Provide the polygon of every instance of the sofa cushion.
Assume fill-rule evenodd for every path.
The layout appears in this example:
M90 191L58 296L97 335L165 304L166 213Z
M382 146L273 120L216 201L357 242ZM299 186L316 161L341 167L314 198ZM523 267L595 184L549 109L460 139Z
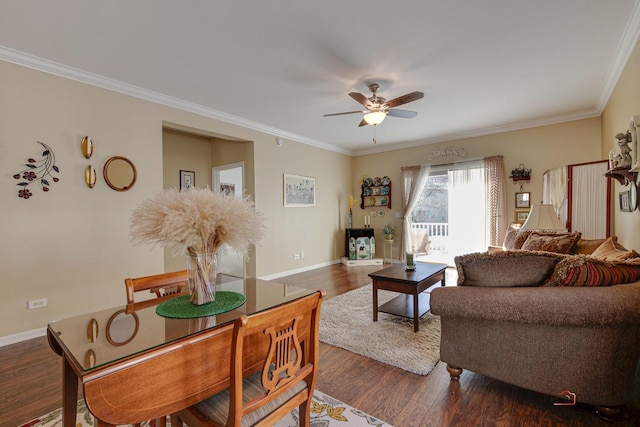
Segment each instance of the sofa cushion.
M548 252L520 251L504 251L506 252L482 253L475 253L454 257L458 275L458 286L505 287L538 286L553 273L555 265L565 256Z
M571 254L581 237L581 232L567 233L548 233L536 231L532 231L522 246L521 250L538 251L544 251L565 254Z
M590 254L594 257L600 258L609 261L622 261L633 258L636 258L640 255L634 250L620 250L618 244L617 246L612 238L608 238Z
M609 286L619 284L631 283L640 280L640 258L626 260L618 262L614 262L592 256L584 255L574 255L565 258L558 262L552 274L545 282L542 286Z

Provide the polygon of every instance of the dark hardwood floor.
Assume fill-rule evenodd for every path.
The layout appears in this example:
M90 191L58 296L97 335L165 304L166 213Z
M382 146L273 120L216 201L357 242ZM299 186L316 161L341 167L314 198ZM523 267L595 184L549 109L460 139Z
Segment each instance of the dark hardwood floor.
M636 381L637 385L635 398L624 410L619 420L610 423L600 420L589 406L581 405L573 407L553 405L554 398L525 390L467 371L463 373L459 381L451 381L443 363L438 363L429 376L419 376L329 345L321 344L318 389L355 407L398 427L449 426L640 426L640 381ZM14 427L61 406L61 361L49 348L44 337L0 348L0 427ZM312 289L326 289L328 299L371 282L367 275L381 266L349 267L334 265L278 279L280 282Z

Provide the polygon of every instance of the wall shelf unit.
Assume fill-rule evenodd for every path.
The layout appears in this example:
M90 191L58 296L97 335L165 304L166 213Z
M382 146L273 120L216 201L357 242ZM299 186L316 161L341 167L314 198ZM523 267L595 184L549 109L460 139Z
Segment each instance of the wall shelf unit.
M386 207L391 208L391 180L386 176L382 178L377 177L375 178L367 178L363 180L361 198L361 210L370 207Z
M631 172L629 167L618 167L609 170L605 175L605 176L616 179L621 185L626 186L631 182L635 183L637 178L638 172Z

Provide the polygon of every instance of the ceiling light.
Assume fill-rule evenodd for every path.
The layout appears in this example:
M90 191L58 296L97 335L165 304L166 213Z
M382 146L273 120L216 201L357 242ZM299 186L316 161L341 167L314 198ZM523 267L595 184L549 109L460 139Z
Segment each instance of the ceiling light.
M373 111L375 112L370 112L363 116L364 120L370 125L374 126L379 124L385 119L386 115L386 113L379 111Z

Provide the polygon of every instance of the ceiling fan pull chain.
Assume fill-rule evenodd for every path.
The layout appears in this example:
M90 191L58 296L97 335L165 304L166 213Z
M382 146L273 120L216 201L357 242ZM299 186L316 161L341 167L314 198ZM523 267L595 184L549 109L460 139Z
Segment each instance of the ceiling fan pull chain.
M373 143L376 144L377 144L376 135L376 127L378 126L374 125L373 126Z

